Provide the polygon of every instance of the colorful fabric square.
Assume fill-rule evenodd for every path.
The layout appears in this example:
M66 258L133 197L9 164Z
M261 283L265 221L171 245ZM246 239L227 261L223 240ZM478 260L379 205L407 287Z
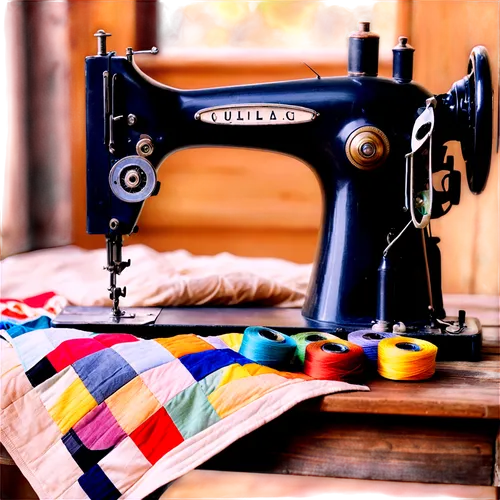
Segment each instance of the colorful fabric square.
M157 342L152 340L142 340L138 342L117 344L113 346L113 349L132 366L136 373L140 374L146 371L176 359L173 355Z
M94 335L89 332L79 331L75 331L75 329L67 328L52 328L44 330L45 336L49 339L53 346L53 349L57 348L61 343L68 340L72 340L82 338L90 338Z
M187 354L180 359L183 364L190 372L197 381L201 380L206 376L222 367L227 366L234 363L238 363L242 365L252 363L253 362L230 349L222 349L220 350L215 350L200 352L192 354Z
M156 367L141 374L141 378L148 388L162 405L187 388L196 383L195 379L179 360L174 358L174 360L166 364Z
M71 366L69 366L63 370L40 384L36 388L36 392L44 405L48 410L56 405L63 394L75 381L79 380L79 377Z
M29 330L11 339L12 343L18 352L24 368L28 370L33 367L62 343L67 340L75 340L75 338L88 338L90 334L86 332L81 332L68 329L62 329L58 330L44 328L40 330ZM6 332L9 336L11 331Z
M152 468L151 464L144 455L131 438L128 437L118 445L115 450L102 459L99 464L103 472L119 491L125 492L139 480L143 477L146 472ZM142 498L142 496L127 495L129 499L136 499Z
M97 406L97 402L80 379L76 379L61 395L56 404L52 407L48 409L49 413L60 429L63 434L67 432L90 411Z
M283 374L274 369L250 362L250 363L243 365L235 363L220 369L217 371L207 376L198 383L203 390L207 396L217 389L230 382L243 378L256 376L269 373Z
M207 396L213 392L214 390L218 388L221 380L224 375L225 371L231 367L223 367L212 373L208 375L204 378L198 382L200 387ZM235 366L234 364L230 366Z
M33 387L36 387L46 381L58 373L55 368L48 359L44 357L32 367L26 371L26 375Z
M243 334L239 333L227 333L229 334L224 334L220 336L221 341L223 342L230 348L237 352L239 352L240 347L243 339Z
M46 329L38 331L29 330L18 336L12 338L12 342L19 354L23 366L25 370L28 370L34 366L55 348L54 347L50 340L45 336ZM5 332L10 336L11 330Z
M98 450L110 448L115 446L124 439L127 435L120 426L108 407L106 403L102 403L91 411L76 424L73 429L83 445L92 450Z
M140 377L136 377L128 383L115 392L106 401L109 410L125 433L129 435L144 421L157 411L161 406L158 400L143 382ZM130 401L133 401L133 410L131 411Z
M214 349L214 347L200 338L193 334L187 334L183 335L179 335L169 338L156 339L154 340L167 349L171 354L177 358L179 358L185 355Z
M198 384L194 385L186 389L170 400L164 407L179 430L184 439L191 437L214 424L220 420L218 415L208 400L206 395Z
M162 406L161 408L145 421L136 429L131 433L130 437L149 461L153 465L167 453L184 441L183 437L167 412Z
M51 352L47 356L47 358L55 369L59 371L81 359L89 355L102 350L105 349L105 345L92 338L87 338L85 339L77 339L67 340L63 342Z
M120 492L110 480L99 466L100 465L95 465L81 476L78 480L79 484L91 500L116 500L121 496Z
M91 354L75 362L73 366L88 390L99 404L101 403L123 386L138 375L133 369L117 352L109 348L105 349Z
M203 340L207 342L211 345L216 349L225 349L229 346L223 342L218 336L210 336L206 337L203 337Z
M248 377L256 376L269 373L278 373L275 369L254 363L250 363L243 366L240 364L234 364L228 367L224 372L223 376L220 381L219 387L236 380Z
M43 498L52 500L60 497L70 484L75 483L82 474L82 470L74 460L62 441L59 434L57 440L43 454L42 452L29 464L37 474L39 479L46 489L52 493L49 495L41 495Z
M255 377L242 378L225 384L210 394L207 398L221 419L225 418L243 407L276 389L300 381L287 379L275 373L271 373L258 376L258 384Z
M95 465L111 451L114 447L109 447L108 449L92 450L86 447L82 442L74 430L70 429L61 439L75 461L82 470L84 472L88 471L91 467Z
M138 342L139 340L138 338L132 335L128 334L99 334L93 337L106 347L111 347L118 344L129 343L134 342Z

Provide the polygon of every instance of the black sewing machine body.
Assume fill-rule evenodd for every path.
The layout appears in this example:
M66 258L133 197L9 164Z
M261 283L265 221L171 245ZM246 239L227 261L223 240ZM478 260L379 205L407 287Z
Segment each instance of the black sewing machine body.
M406 157L412 150L415 122L424 111L432 94L408 78L408 58L398 79L377 77L378 41L376 59L362 32L350 48L349 77L315 78L285 82L194 90L180 90L155 82L136 67L130 48L125 58L104 51L86 59L87 113L87 233L106 235L108 243L108 269L111 274L110 296L115 302L114 323L127 317L126 311L116 314L118 299L125 293L116 286L116 277L129 264L121 260L121 236L138 231L137 222L145 200L160 191L155 172L167 155L184 148L207 146L226 146L269 150L298 158L313 170L321 187L323 198L323 216L319 245L306 302L302 311L306 325L320 329L346 331L369 327L377 320L384 322L402 321L415 331L436 329L432 322L445 316L442 303L439 241L428 230L411 228L403 230L411 219L409 208L415 197L409 190L410 174ZM480 193L486 180L485 167L474 166L477 149L470 139L470 91L476 82L470 80L457 82L450 93L434 98L435 118L432 139L434 145L425 151L432 162L432 170L416 158L413 181L424 191L426 175L443 169L449 176L448 190L438 191L428 184L426 192L433 193L432 218L440 217L459 200L460 174L453 170L453 163L445 160L447 140L461 140L467 161L469 186L475 178L475 191ZM474 71L487 65L487 57L482 52L474 58ZM420 139L428 132L423 126ZM392 250L384 252L393 240Z

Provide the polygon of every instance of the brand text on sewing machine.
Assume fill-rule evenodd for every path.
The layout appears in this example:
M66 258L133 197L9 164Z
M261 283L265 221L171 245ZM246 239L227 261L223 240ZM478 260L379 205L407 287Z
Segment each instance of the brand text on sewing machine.
M315 119L318 113L314 110L297 106L290 106L275 104L260 104L258 105L234 105L209 108L203 109L196 113L195 119L207 123L223 125L253 125L292 124L309 122Z

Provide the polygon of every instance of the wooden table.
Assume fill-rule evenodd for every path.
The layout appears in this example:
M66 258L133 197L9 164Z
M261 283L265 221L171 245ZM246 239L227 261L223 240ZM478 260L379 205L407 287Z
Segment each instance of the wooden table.
M469 300L474 307L467 308L470 315L484 316L482 362L438 362L435 376L430 380L422 382L396 382L383 379L377 375L368 382L371 392L341 393L302 403L279 418L240 440L206 463L202 468L231 471L265 472L348 478L496 486L500 485L499 455L500 371L498 305L494 301L488 312L472 296Z

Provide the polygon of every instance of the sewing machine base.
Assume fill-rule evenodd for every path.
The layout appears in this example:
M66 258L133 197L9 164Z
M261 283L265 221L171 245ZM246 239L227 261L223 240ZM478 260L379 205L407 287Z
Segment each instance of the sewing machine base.
M163 337L186 333L194 333L202 335L217 335L230 332L243 332L248 325L266 326L290 334L306 331L327 331L346 339L349 332L343 328L334 331L330 328L309 325L299 308L214 307L177 307L125 308L125 314L118 322L111 316L109 307L88 307L68 306L53 321L54 327L77 328L87 331L130 333L145 338ZM431 341L438 346L438 360L459 361L479 361L482 342L482 332L480 322L475 318L466 318L466 328L462 333L452 334L440 331L431 331L423 325L407 327L407 332L400 335ZM457 321L454 316L445 321Z

